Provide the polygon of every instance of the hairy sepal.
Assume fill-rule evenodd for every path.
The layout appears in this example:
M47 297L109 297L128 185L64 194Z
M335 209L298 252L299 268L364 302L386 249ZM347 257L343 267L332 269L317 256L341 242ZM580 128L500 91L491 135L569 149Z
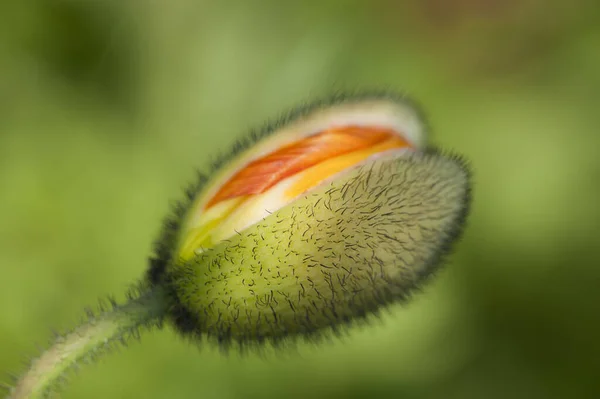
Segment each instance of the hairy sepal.
M312 190L289 205L276 211L258 223L186 262L173 262L167 269L166 281L177 303L174 315L175 322L186 335L211 337L226 345L234 342L244 346L267 341L276 342L295 336L314 336L323 331L337 330L350 322L362 319L391 303L408 299L413 291L435 271L462 230L470 200L470 178L466 163L459 158L434 151L423 153L407 152L381 155Z

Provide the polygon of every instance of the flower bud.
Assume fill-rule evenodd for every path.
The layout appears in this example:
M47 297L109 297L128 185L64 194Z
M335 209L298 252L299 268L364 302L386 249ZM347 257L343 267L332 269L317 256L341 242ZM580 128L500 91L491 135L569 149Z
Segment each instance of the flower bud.
M173 319L183 332L214 337L224 343L236 342L245 344L302 335L310 335L328 328L336 330L340 325L376 312L384 305L403 300L434 271L460 232L467 213L470 189L469 172L460 158L425 149L424 127L418 113L404 100L388 96L358 96L307 108L263 134L264 138L220 169L211 182L192 195L173 232L162 235L170 239L168 259L158 257L154 281L165 285L173 298Z

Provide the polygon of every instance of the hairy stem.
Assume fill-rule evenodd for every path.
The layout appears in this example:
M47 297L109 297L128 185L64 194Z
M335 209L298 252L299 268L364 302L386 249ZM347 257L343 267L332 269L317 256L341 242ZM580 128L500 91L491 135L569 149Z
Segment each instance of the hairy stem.
M160 324L165 313L167 304L162 290L156 289L144 292L138 298L132 298L124 304L112 308L88 319L86 323L79 326L69 333L56 339L52 346L31 362L30 367L18 380L8 399L37 398L43 398L49 393L63 374L76 364L79 360L88 359L93 359L98 355L109 349L116 340L124 342L129 338L137 336L140 329L149 328Z

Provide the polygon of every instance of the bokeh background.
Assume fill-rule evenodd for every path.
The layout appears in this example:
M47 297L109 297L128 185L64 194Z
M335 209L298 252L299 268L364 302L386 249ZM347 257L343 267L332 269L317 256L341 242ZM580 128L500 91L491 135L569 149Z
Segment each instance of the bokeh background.
M107 294L120 294L144 272L151 244L170 205L195 173L244 131L280 114L291 106L337 90L379 87L402 90L417 98L427 110L434 133L433 143L462 152L472 161L475 175L474 204L468 229L449 266L408 307L394 306L379 321L318 347L302 344L295 350L263 356L223 355L209 344L197 350L168 329L143 335L142 342L106 357L79 373L63 391L64 398L516 398L600 398L600 210L600 3L594 0L514 0L330 1L308 2L258 1L223 2L195 0L162 1L22 0L0 2L0 370L20 371L23 361L50 338L50 328L66 330L82 317L82 307Z

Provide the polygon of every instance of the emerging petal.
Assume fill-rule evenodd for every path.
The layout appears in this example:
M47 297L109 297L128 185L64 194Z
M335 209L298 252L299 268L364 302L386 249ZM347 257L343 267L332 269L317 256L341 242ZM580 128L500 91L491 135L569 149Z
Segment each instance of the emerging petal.
M416 117L410 109L385 101L370 100L359 111L356 104L346 104L335 107L321 114L317 113L286 127L242 157L228 169L194 202L180 240L178 255L180 259L186 260L255 223L330 177L365 160L372 155L395 149L405 149L416 150L423 141L421 127L415 123ZM362 119L356 118L358 110Z

